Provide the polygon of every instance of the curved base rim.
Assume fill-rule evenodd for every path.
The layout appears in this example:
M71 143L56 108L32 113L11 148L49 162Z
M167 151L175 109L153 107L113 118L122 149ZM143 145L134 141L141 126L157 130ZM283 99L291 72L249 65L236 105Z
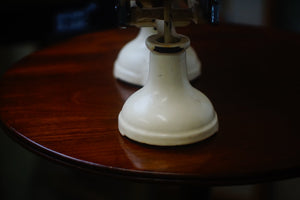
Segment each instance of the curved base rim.
M210 122L199 128L190 130L184 130L181 132L176 132L176 135L172 132L155 132L152 130L141 129L128 124L123 118L120 112L118 119L118 124L119 130L121 135L138 142L150 145L163 146L173 146L186 145L194 143L199 142L206 139L215 134L218 130L218 120L216 112L214 118Z

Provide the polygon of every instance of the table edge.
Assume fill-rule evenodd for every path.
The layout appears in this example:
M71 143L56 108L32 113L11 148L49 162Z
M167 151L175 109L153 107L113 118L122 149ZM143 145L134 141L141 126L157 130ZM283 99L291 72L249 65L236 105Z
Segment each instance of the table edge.
M300 177L300 172L299 167L263 173L252 174L236 177L225 177L221 178L213 177L201 177L198 175L193 175L166 173L162 173L146 171L132 170L102 165L77 159L52 150L41 145L27 138L13 128L7 125L0 119L0 127L6 135L31 152L49 160L69 167L95 174L112 177L119 179L126 179L134 181L142 182L174 184L193 184L207 186L218 186L237 185L254 184L266 182L276 181L293 178Z

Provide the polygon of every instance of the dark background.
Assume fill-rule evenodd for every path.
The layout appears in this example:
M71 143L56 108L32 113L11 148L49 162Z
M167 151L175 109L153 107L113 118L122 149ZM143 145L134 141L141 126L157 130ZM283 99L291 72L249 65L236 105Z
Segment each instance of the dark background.
M114 8L114 0L109 1L93 0L87 1L77 0L69 1L71 0L55 1L43 1L31 0L27 1L23 0L14 0L7 3L0 3L0 23L1 25L0 42L4 43L28 40L39 40L43 41L49 39L55 39L85 32L99 30L112 27L116 25L116 12Z
M184 192L190 190L189 186L182 190L177 186L169 185L157 185L142 183L137 183L124 180L112 179L108 177L85 173L75 169L68 168L44 159L28 151L13 141L1 131L0 136L0 200L63 199L170 199L185 199ZM0 70L1 74L13 64L23 57L49 45L75 35L117 27L116 16L113 0L96 0L92 1L72 0L46 0L42 1L34 0L2 0L0 4ZM286 31L300 32L300 0L274 0L246 0L242 1L234 0L223 0L221 14L221 23L234 23L253 26L259 26ZM292 179L262 184L239 186L215 187L211 189L211 196L213 200L233 200L237 199L246 200L262 199L289 200L300 199L300 179Z

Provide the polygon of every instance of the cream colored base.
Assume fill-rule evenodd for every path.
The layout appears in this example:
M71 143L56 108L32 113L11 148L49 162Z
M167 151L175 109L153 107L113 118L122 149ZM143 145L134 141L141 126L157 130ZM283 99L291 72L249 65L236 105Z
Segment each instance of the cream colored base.
M119 115L119 130L122 135L127 137L135 141L142 143L151 145L164 146L171 146L184 145L198 142L208 138L218 131L218 121L216 113L215 116L209 123L202 126L196 129L179 132L159 132L150 130L140 129L135 126L131 126L125 119L123 119L122 115Z
M150 59L149 77L144 87L133 94L127 99L119 115L119 130L122 135L142 143L153 145L164 146L184 145L201 141L214 134L218 129L218 118L210 101L203 93L191 86L187 78L186 65L186 54L185 50L189 44L189 39L182 36L180 42L176 43L170 43L166 44L158 42L159 35L152 36L147 39L147 47L151 50ZM157 52L157 49L164 48L167 46L165 50L177 48L179 52L165 53Z
M128 43L123 47L119 53L117 58L114 64L114 69L113 71L114 77L123 81L133 84L143 86L146 82L148 77L149 71L149 57L150 53L149 49L145 45L146 38L149 36L158 33L151 27L142 27L137 37L133 40ZM192 47L188 47L186 51L187 73L188 78L190 81L196 79L201 73L201 63L195 51Z

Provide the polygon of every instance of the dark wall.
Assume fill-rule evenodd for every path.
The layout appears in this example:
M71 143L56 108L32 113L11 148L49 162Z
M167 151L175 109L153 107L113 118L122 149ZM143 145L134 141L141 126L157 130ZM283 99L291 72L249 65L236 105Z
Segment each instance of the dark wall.
M40 1L32 0L26 1L18 0L14 0L9 3L5 2L0 4L0 26L1 24L0 39L0 43L21 40L34 40L55 37L61 37L86 32L109 28L116 25L116 15L114 7L114 1L96 0L90 0L84 1L78 0L70 1L72 0L56 1Z
M300 1L298 0L286 0L284 1L278 0L275 1L274 16L274 25L280 28L289 30L294 31L300 32Z

